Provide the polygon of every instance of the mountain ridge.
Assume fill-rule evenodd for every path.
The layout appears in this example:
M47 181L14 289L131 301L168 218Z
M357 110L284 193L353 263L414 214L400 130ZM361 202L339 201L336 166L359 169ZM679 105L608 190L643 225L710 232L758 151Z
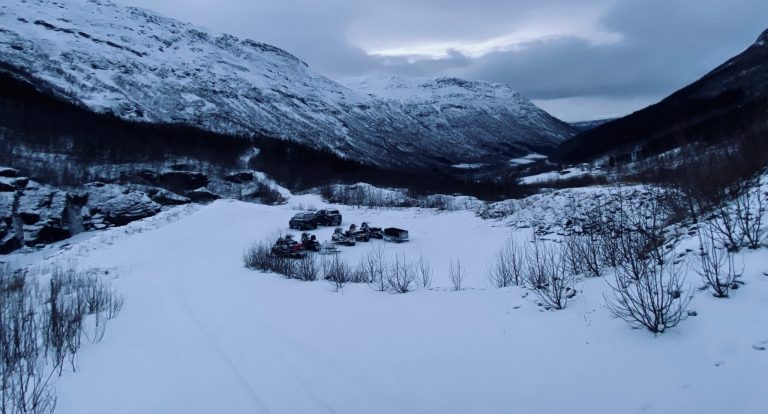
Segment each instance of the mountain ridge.
M671 94L655 104L582 133L564 142L555 153L554 159L568 163L582 162L605 156L618 160L626 160L658 154L688 143L716 143L735 137L768 131L768 126L764 121L768 103L768 29L757 38L755 43L698 79Z
M415 105L377 97L351 89L314 72L302 60L279 48L225 34L215 35L202 28L137 8L124 8L106 0L69 0L58 2L43 0L15 0L0 6L0 61L35 75L28 81L41 83L98 112L110 112L124 119L154 122L184 123L222 133L260 133L292 140L367 162L413 168L441 166L474 161L502 163L508 159L534 150L551 149L573 134L571 128L518 95L509 102L491 102L495 97L470 107L445 102L445 107L435 107L432 101ZM487 107L501 108L505 106L513 109L489 114ZM479 100L468 90L464 91L468 101ZM526 109L523 115L515 113L515 106Z

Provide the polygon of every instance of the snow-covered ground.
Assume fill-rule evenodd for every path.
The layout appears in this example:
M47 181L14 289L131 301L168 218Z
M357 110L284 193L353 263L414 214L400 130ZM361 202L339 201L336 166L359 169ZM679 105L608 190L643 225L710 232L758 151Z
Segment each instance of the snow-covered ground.
M113 282L126 300L122 311L109 327L102 343L82 349L77 373L67 373L59 382L58 413L288 413L311 412L358 413L763 413L768 412L768 351L761 351L768 337L768 250L745 254L745 285L728 299L716 299L698 290L689 309L699 314L657 338L611 317L604 305L605 279L588 279L577 282L578 295L563 312L542 311L521 288L492 289L486 281L486 264L506 238L526 239L529 230L508 227L503 220L484 220L469 211L440 212L414 209L358 209L340 206L346 225L365 220L380 226L396 225L409 229L412 242L400 246L377 241L343 249L343 256L353 263L377 244L384 244L389 255L400 253L414 259L423 253L435 270L434 287L400 295L377 292L365 285L348 285L338 293L329 282L300 282L244 269L241 254L253 243L287 230L287 222L297 205L324 207L318 196L295 196L287 205L274 207L222 200L203 207L183 207L128 226L80 236L65 249L48 248L34 256L9 256L20 264L78 261L79 266L117 269L118 278ZM460 258L468 274L465 291L451 292L447 269L450 258ZM691 271L687 280L693 289L702 284ZM331 227L316 232L322 240L330 236Z
M538 161L544 160L548 158L548 157L537 153L533 153L523 157L515 158L510 160L510 164L515 165L526 165L534 163Z
M522 184L530 185L535 184L544 184L550 182L564 181L566 180L589 176L597 176L604 175L604 172L597 171L581 166L575 166L559 171L552 171L529 176L523 177L518 181Z

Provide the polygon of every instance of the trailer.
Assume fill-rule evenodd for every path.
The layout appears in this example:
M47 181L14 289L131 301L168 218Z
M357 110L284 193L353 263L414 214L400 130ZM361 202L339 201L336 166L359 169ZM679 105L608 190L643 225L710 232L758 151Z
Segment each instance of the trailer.
M405 242L409 241L409 234L407 230L392 227L384 229L384 239L387 241L399 243Z

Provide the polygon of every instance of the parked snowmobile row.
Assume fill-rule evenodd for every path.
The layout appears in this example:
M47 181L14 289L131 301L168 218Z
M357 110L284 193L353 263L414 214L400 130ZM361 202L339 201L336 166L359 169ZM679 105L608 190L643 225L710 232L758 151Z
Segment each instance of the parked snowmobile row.
M306 256L308 251L323 254L334 254L339 252L338 246L354 246L359 242L368 242L372 239L385 240L395 242L403 242L408 241L408 231L392 227L384 229L377 227L370 227L367 222L363 222L359 228L354 223L346 230L340 227L335 229L330 242L320 243L314 234L302 233L300 242L295 241L290 234L279 238L271 250L271 255L275 257L300 259Z

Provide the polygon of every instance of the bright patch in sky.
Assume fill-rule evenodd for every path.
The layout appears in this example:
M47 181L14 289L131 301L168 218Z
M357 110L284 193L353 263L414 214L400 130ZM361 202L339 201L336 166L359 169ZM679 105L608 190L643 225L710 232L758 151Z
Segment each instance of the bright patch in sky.
M375 48L361 47L370 55L386 57L411 56L438 59L449 57L451 53L458 52L466 56L474 58L481 57L489 53L521 50L529 44L564 37L576 37L584 39L594 45L618 43L623 39L623 35L619 33L596 30L588 25L565 27L561 24L555 24L549 25L538 24L527 26L507 34L477 41L456 40L452 41L417 42L389 47Z

